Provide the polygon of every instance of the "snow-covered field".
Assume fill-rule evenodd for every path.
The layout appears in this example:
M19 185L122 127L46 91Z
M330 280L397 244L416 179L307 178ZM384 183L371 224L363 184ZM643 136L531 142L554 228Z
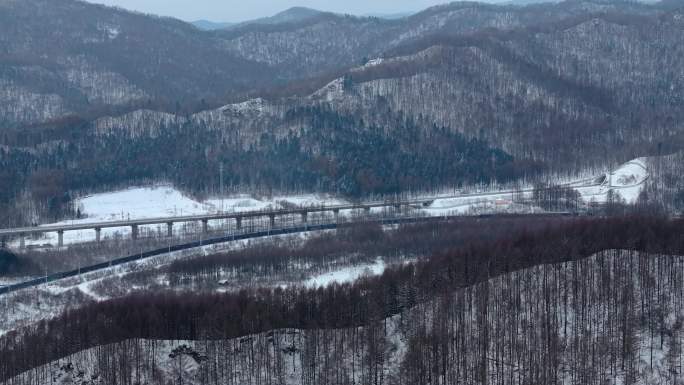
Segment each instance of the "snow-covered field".
M257 198L247 195L232 196L222 199L210 199L200 202L180 192L172 186L165 185L153 187L133 187L125 190L96 194L78 199L76 205L84 218L73 220L68 220L44 225L81 224L121 220L155 218L188 215L198 215L222 212L241 212L283 208L289 205L305 206L336 205L347 203L346 201L326 196L312 195L276 196L269 198ZM64 236L64 245L95 241L95 234L94 230L65 231ZM26 245L36 247L57 244L57 234L49 233L37 238L26 239ZM107 228L102 230L102 239L128 236L131 230L128 226L120 228ZM166 230L157 225L143 227L161 232ZM13 247L18 247L19 241L15 240L9 244ZM174 231L180 231L180 226L176 226Z
M284 208L290 206L311 206L348 204L349 202L339 198L314 194L260 198L248 195L231 196L221 199L215 198L202 201L198 201L180 192L170 185L152 187L134 187L124 190L92 195L78 199L76 204L84 218L59 222L49 225L72 224L83 224L108 221L153 218L225 212L240 212ZM581 194L585 202L606 203L609 189L614 191L628 203L636 202L644 183L649 177L647 159L639 158L619 166L612 172L579 181L559 182L575 189ZM451 215L464 215L481 212L537 212L535 208L515 203L515 191L475 191L475 192L445 195L436 198L432 204L422 209L425 214L434 216ZM64 235L64 244L90 242L95 239L95 232L91 230L68 231ZM38 238L26 239L26 245L30 247L51 246L57 244L57 234L49 233ZM128 236L131 230L127 227L102 229L102 239ZM164 233L166 229L159 225L141 227L142 232L148 230ZM530 198L533 192L531 188L521 190L523 198ZM19 240L15 240L9 244L13 247L18 247ZM174 231L179 232L182 226L175 226ZM374 208L375 213L383 210L380 208Z
M325 287L335 283L344 283L353 282L362 277L381 275L386 268L386 264L384 260L379 257L373 264L364 264L346 267L323 274L317 275L310 278L304 282L304 286L311 288Z

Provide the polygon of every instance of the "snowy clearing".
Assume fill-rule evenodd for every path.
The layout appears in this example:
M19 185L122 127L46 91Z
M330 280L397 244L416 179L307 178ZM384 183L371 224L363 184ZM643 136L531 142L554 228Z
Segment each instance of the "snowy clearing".
M334 283L346 283L353 282L362 277L382 275L386 267L386 264L383 259L379 258L372 264L364 264L346 267L333 271L327 273L314 276L307 280L303 285L310 288L326 287Z
M641 191L645 182L649 177L647 158L638 158L625 163L619 166L611 172L591 178L567 182L560 181L556 183L576 189L580 194L585 202L606 203L609 190L612 190L628 203L635 203ZM515 204L515 195L520 192L512 191L490 191L488 192L479 192L435 199L433 203L423 210L429 215L466 214L479 210L499 212L521 211L526 209ZM525 199L532 198L533 188L528 187L520 191Z
M600 185L583 186L580 184L575 184L571 183L570 186L578 190L586 202L594 201L598 203L606 203L608 196L608 191L612 190L628 203L635 203L639 196L643 188L645 182L649 177L647 158L639 158L634 160L624 163L611 172L607 173L602 177L603 181Z
M315 194L287 196L276 196L269 198L257 198L247 195L232 196L223 199L215 198L200 202L186 195L169 185L150 187L133 187L125 190L96 194L77 199L75 205L84 218L73 220L68 220L42 225L42 226L83 224L122 220L128 220L217 213L222 212L242 212L284 208L288 206L304 206L337 205L349 203L343 200ZM64 232L64 245L95 241L95 230L79 230ZM48 233L39 237L26 239L26 247L55 246L58 242L56 233ZM129 227L107 228L102 230L102 238L127 237L131 231ZM160 225L142 226L145 229L164 231ZM19 241L15 240L9 244L13 247L19 247ZM182 226L176 226L175 231L180 231Z

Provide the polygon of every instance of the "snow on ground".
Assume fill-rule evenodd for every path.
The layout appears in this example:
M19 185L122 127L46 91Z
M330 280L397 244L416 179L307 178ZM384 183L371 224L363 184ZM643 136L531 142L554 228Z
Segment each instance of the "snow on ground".
M621 166L612 173L611 185L616 187L631 186L639 185L646 180L648 176L647 167L644 159L640 158L626 163Z
M257 211L272 208L273 202L256 199L248 195L240 195L240 196L221 199L211 199L204 202L215 209L215 211L234 212Z
M216 341L212 341L210 350L206 341L170 340L136 340L134 346L129 340L110 346L94 347L60 359L41 367L26 372L10 383L37 383L37 378L47 378L58 384L101 384L103 355L124 351L139 351L130 347L139 346L144 356L152 359L153 366L130 366L129 377L138 378L140 383L151 383L153 378L162 383L171 383L180 378L188 385L207 383L204 377L197 375L202 361L195 358L198 352L205 355L208 364L213 365L219 357L217 352L231 356L232 373L248 373L254 361L249 358L256 352L265 352L258 362L277 363L279 372L286 384L301 383L302 357L312 339L306 336L313 331L294 329L276 329L224 341L225 350L214 350ZM630 359L633 368L620 369L618 357L616 367L611 367L610 360L606 360L595 371L616 384L626 383L629 371L634 370L637 384L664 384L679 374L675 370L680 357L677 323L680 318L672 306L665 306L664 321L661 326L666 338L651 331L646 323L636 325L630 333L636 359ZM402 362L407 359L408 343L416 330L406 326L407 320L429 325L437 309L442 307L432 298L384 320L385 333L380 333L384 355L383 368L385 377L399 374ZM539 265L489 279L487 286L506 289L506 282L529 282L513 299L522 307L533 307L538 300L536 295L543 283L538 279L549 267L558 271L574 271L578 264L611 266L614 258L640 258L629 252L607 250L580 261L566 262L552 266ZM578 314L570 308L565 314L565 326L559 322L557 334L564 342L584 337L590 342L603 341L597 332L587 334L583 328L577 327ZM335 352L347 352L352 355L336 355L337 363L344 366L349 373L361 373L365 364L359 357L367 357L365 345L346 345ZM632 300L637 304L652 299L639 297L648 291L640 290L640 282L648 282L653 276L633 273L620 279L630 280L638 297ZM605 313L606 301L598 297L582 307L596 322L605 320L601 315ZM567 365L573 358L567 354L560 354L559 383L569 383L575 376L572 366ZM489 371L509 370L504 376L514 376L518 369L514 366L492 364L487 367ZM511 333L510 326L493 322L491 327L494 333ZM452 295L463 292L470 297L478 289L473 286L456 290ZM589 280L590 288L601 283L601 279ZM553 315L562 318L558 313L565 311L559 306ZM608 271L612 280L619 270ZM241 383L253 384L244 375ZM354 383L363 383L362 378L353 377ZM269 349L273 346L288 347L293 349ZM681 257L668 256L664 258L680 260ZM527 322L521 322L520 329L527 327ZM534 322L531 317L523 317L525 321ZM341 342L353 340L348 338L340 338ZM468 310L463 313L470 317L472 312ZM610 348L620 347L617 341ZM270 352L280 355L277 360ZM575 301L570 290L570 301ZM274 371L276 366L265 366ZM355 327L355 333L364 331ZM650 256L657 259L665 256ZM634 265L640 264L636 259Z
M224 114L232 114L235 116L239 116L243 114L250 113L255 113L259 114L263 113L267 106L268 102L262 98L255 98L239 103L226 105L220 108L219 111Z
M645 158L638 158L621 165L611 172L606 173L600 185L586 185L570 184L570 186L578 190L586 202L594 201L598 203L606 203L609 190L612 190L628 203L635 203L644 186L644 183L649 177L647 162Z
M257 198L247 195L232 196L223 199L215 198L200 202L182 193L170 185L151 187L135 187L123 190L92 195L77 199L76 206L85 218L54 223L43 226L81 224L122 220L154 218L225 212L240 212L282 208L294 205L301 206L336 205L348 203L343 200L315 194L287 196L277 196L269 198ZM64 232L64 245L95 241L95 230L80 230ZM37 238L26 239L26 244L29 248L58 244L57 233L49 233ZM127 227L120 228L106 228L102 230L102 238L128 237L131 230ZM165 231L165 226L153 225L140 228ZM19 241L15 240L9 244L13 247L18 247ZM174 230L179 231L181 226L176 226Z
M27 280L31 278L32 277L0 277L0 287L6 286L22 282Z
M126 190L94 195L79 199L77 204L86 218L80 222L95 222L134 219L169 216L201 214L208 211L208 207L184 195L170 186L162 186L149 188L131 188Z
M78 199L77 206L86 218L58 222L50 225L69 224L78 224L107 221L152 218L224 212L242 212L284 208L292 206L330 206L350 203L338 198L311 194L262 198L249 195L238 195L222 198L214 198L201 202L189 197L168 185L153 187L135 187L124 190L93 195ZM649 176L646 159L638 158L620 166L612 172L592 178L569 182L564 184L576 189L582 196L585 202L605 203L609 190L613 190L629 203L635 202ZM430 205L422 209L425 214L434 216L451 215L461 215L477 212L516 212L529 211L530 208L515 203L516 191L490 191L486 192L455 194L436 199ZM70 244L94 241L95 234L94 230L68 231L64 235L64 244ZM29 247L57 245L57 234L50 233L36 239L27 239L26 243ZM129 235L130 227L102 229L102 238L125 237ZM149 230L164 232L164 225L143 226L142 231ZM522 189L522 197L532 198L532 188ZM17 247L19 242L15 240L10 246ZM381 212L383 208L376 208L372 212ZM176 226L174 231L180 231L180 226Z
M646 159L638 158L625 163L619 166L611 172L591 178L567 182L557 182L561 184L576 189L581 195L585 202L606 203L609 189L621 196L628 203L635 203L649 175ZM435 199L424 211L430 215L467 214L476 210L484 210L498 212L518 211L523 208L515 204L516 191L492 191L465 194ZM525 199L532 198L533 188L525 188L520 191Z
M363 264L350 266L312 277L304 282L304 286L311 288L326 287L334 283L346 283L355 281L360 278L366 276L372 276L381 275L384 271L386 267L386 263L379 257L373 264Z
M308 206L325 204L329 205L346 203L345 201L317 195L276 196L271 198L255 198L249 195L240 195L223 198L210 199L200 202L183 194L171 186L159 186L155 187L138 187L125 190L93 195L78 200L77 205L87 218L73 222L82 223L134 219L138 219L216 213L221 211L230 212L236 212L283 208L286 204Z
M382 64L385 60L382 58L376 58L368 61L361 67L359 68L363 69L377 66Z
M163 255L108 268L74 277L51 282L35 287L15 291L0 297L0 305L9 310L0 319L0 337L12 330L35 323L71 308L80 306L86 301L101 301L122 296L136 291L147 290L153 285L168 286L169 282L150 280L146 286L132 285L124 279L132 273L147 271L160 270L176 261L198 256L242 249L272 242L304 242L309 238L328 233L330 230L312 231L312 232L234 241L205 246L198 248L173 252ZM109 283L109 293L97 289L98 284ZM24 277L16 281L24 281L32 277ZM117 286L119 282L123 282L121 286ZM7 283L17 283L12 280Z
M609 181L612 187L614 187L627 202L632 203L636 201L643 187L643 183L648 179L649 175L646 161L643 157L623 164L610 175Z
M215 198L207 200L203 203L212 208L212 212L237 212L252 211L283 208L293 205L306 207L307 206L319 206L324 205L328 206L348 204L348 201L327 196L311 194L288 196L275 196L269 199L266 198L258 199L249 195L243 194L222 199L220 198Z
M455 215L465 215L480 209L485 210L504 211L509 210L515 207L514 200L515 193L509 192L504 192L500 193L487 193L476 196L471 196L465 195L461 197L453 197L437 199L427 207L422 210L430 216Z
M198 202L187 196L170 186L159 186L155 187L136 187L118 191L96 194L80 198L74 203L84 218L78 219L61 221L47 225L61 225L82 224L122 220L164 217L179 215L195 215L210 212L213 208L209 204ZM72 244L93 241L96 233L92 230L80 230L64 232L64 244ZM26 246L57 245L57 234L49 233L37 238L26 238ZM130 228L107 228L102 230L102 238L113 238L117 236L124 236L130 233ZM16 247L19 240L15 240L11 245Z

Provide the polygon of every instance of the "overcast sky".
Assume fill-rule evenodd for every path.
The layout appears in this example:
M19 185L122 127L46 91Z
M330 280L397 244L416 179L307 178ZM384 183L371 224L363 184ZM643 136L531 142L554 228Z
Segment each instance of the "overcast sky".
M204 19L215 21L237 22L272 15L294 6L303 6L328 11L361 15L380 13L389 14L418 11L433 5L450 2L445 0L86 0L95 3L113 5L132 10L166 16L170 16L189 21Z

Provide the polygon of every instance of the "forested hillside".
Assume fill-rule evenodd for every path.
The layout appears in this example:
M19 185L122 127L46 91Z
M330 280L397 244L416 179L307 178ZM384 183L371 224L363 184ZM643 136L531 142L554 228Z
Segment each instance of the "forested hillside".
M237 124L229 130L214 130L200 123L173 119L156 121L158 130L149 131L150 125L143 125L144 133L123 132L116 126L109 128L102 124L103 135L89 126L75 128L88 133L77 143L57 143L39 152L16 149L0 150L0 165L7 165L2 176L8 188L1 192L6 202L21 192L23 183L28 184L35 199L44 203L47 216L57 218L64 214L62 209L69 200L63 191L86 191L96 186L101 189L162 179L198 193L215 193L219 191L219 167L224 164L224 184L252 191L268 191L268 187L277 191L329 191L348 196L359 197L371 194L392 194L411 189L425 189L430 186L470 184L494 181L511 181L528 173L532 175L538 170L532 165L519 165L511 156L476 139L469 139L445 128L433 127L428 134L412 120L395 120L392 135L386 135L383 129L347 115L340 115L325 107L308 107L289 110L278 122L282 130L256 133L242 131ZM26 179L32 169L39 170Z
M541 29L520 30L513 34L493 32L466 38L430 38L396 52L404 55L352 71L348 74L343 87L332 87L318 94L321 99L329 101L339 110L355 114L380 124L385 117L397 114L421 117L429 122L484 140L518 157L531 156L555 167L575 168L595 162L615 161L647 153L655 154L658 144L662 152L682 148L682 111L679 107L684 100L684 49L679 38L684 30L683 13L675 12L661 17L636 18L615 14L591 16Z
M175 112L197 111L238 98L241 94L259 92L297 80L310 79L344 70L385 54L388 50L428 36L463 36L487 30L509 30L572 19L583 15L616 12L632 15L658 16L672 9L673 5L646 6L622 2L600 3L570 1L556 5L548 4L523 7L459 3L433 8L410 17L397 20L339 15L294 9L271 18L244 24L228 30L204 31L177 20L137 14L74 0L5 0L0 5L0 69L1 94L0 127L42 122L76 114L90 118L103 114L143 107Z
M649 155L664 155L680 151L683 145L684 59L684 10L676 1L649 5L618 1L574 1L521 7L458 3L432 8L407 18L395 20L316 13L238 26L229 30L203 31L175 20L151 17L70 0L2 1L0 33L0 82L5 82L0 131L0 181L11 187L0 192L0 207L7 212L21 212L16 202L29 200L40 217L59 217L72 195L103 188L167 180L194 194L210 194L218 190L220 163L224 163L224 182L233 191L328 191L356 197L492 182L533 182L542 174L574 175ZM67 22L66 15L81 15L76 22Z
M385 384L446 383L508 384L602 383L608 381L641 384L676 382L680 359L682 264L684 245L682 222L651 218L627 218L546 223L547 227L515 227L484 241L474 241L418 263L392 269L381 277L314 290L298 288L253 290L232 294L161 294L130 297L91 305L1 339L0 348L7 359L0 362L0 378L7 380L20 372L38 367L6 382L10 384L36 384L54 376L65 382L70 378L95 384L126 383L228 383L265 384L368 383Z
M472 2L457 2L434 7L406 18L396 20L338 15L326 13L304 19L300 22L284 23L268 26L249 24L243 27L217 32L219 36L226 38L229 49L243 57L262 63L287 67L291 74L302 73L311 74L358 65L370 59L380 56L388 50L427 36L463 36L487 30L510 30L571 19L579 15L598 14L615 11L641 15L654 15L673 7L665 4L658 7L646 7L635 3L619 1L614 2L568 1L557 5L549 4L520 7L512 5L498 6Z
M146 106L173 109L177 105L194 105L225 100L231 92L269 83L270 79L262 75L271 71L267 66L245 60L222 49L222 42L181 21L142 15L72 0L36 0L22 1L9 0L0 2L0 96L0 127L29 123L38 123L73 115L93 117L101 114L135 106Z

